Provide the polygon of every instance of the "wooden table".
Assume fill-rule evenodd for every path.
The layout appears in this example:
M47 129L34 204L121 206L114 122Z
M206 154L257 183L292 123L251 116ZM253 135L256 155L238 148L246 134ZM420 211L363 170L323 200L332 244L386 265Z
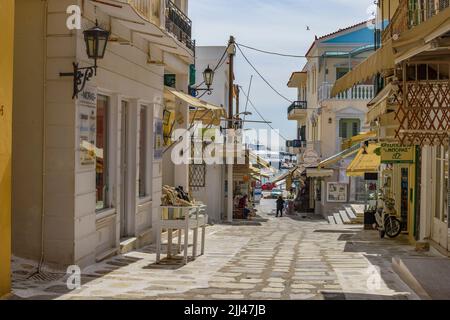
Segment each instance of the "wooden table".
M188 259L189 231L193 229L193 244L192 257L194 261L197 256L198 234L198 229L202 227L201 248L201 255L204 254L206 226L208 222L208 216L206 212L206 205L201 204L189 207L171 206L162 206L161 209L168 209L169 215L168 219L163 219L162 212L157 223L157 241L156 245L157 255L156 259L158 264L160 262L161 250L161 238L163 229L168 229L168 237L167 256L169 259L172 255L172 249L173 231L178 230L178 236L177 253L181 253L181 234L184 230L184 256L183 263L187 265Z

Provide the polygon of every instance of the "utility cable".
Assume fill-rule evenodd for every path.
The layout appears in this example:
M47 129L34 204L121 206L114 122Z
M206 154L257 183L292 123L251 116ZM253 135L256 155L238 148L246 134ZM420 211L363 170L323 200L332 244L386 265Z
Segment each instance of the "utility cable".
M301 59L307 58L312 56L297 55L287 54L286 54L269 51L259 49L249 46L239 43L238 45L248 49L263 53L267 54L280 56L284 57L297 58L303 58Z
M226 61L227 60L223 58L225 58L228 51L229 45L228 45L220 59L217 64L213 70L214 72L218 70ZM205 83L204 79L199 85L195 86L194 87L194 88L198 88Z
M256 68L249 60L245 55L239 45L236 45L239 50L247 62L261 78L274 92L282 98L290 103L292 103L294 102L282 94L272 85L270 83Z
M264 122L273 130L274 130L283 140L288 141L290 140L285 137L274 128L273 127L264 117L255 106L251 100L249 98L247 94L242 87L243 86L240 86L244 95L245 95L248 100L249 103L257 113Z

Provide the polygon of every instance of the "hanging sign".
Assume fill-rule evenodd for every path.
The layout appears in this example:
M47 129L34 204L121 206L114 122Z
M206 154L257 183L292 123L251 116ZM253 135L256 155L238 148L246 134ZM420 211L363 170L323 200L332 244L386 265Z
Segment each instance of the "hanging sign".
M303 162L308 165L315 165L319 163L320 158L318 154L315 150L311 149L306 149L303 155Z
M82 92L81 91L78 97L78 127L79 149L79 162L82 167L95 165L96 157L96 118L97 96L98 96L96 87L86 86Z
M381 163L414 163L415 156L414 147L402 146L398 144L386 143L382 143L380 151L381 155Z

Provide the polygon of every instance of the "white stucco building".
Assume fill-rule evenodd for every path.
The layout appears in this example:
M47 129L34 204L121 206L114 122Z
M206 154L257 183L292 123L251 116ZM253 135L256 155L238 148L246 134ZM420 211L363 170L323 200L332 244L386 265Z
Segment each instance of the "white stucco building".
M214 80L212 86L212 90L211 95L199 90L199 96L203 95L201 99L217 106L222 106L227 111L229 92L229 84L228 56L222 57L228 48L225 46L210 46L204 47L200 46L196 48L196 85L203 83L203 72L209 65L212 70L217 66L219 67L215 71ZM204 165L204 182L197 185L191 186L194 198L206 204L209 218L211 222L216 223L226 219L225 185L226 177L226 165L222 164L215 164L211 165ZM211 128L220 129L220 126L212 125ZM191 183L196 183L195 179L191 179ZM202 124L205 128L208 123ZM221 58L223 58L221 63L219 64Z
M139 247L154 240L153 226L160 213L162 183L187 186L188 172L187 165L176 169L162 154L162 126L165 109L171 109L184 116L185 121L177 122L177 126L185 126L188 118L188 106L181 101L169 105L165 96L165 78L176 78L175 89L187 92L190 66L194 61L194 44L190 37L191 23L187 16L188 1L148 0L119 1L65 0L25 1L17 0L16 5L13 142L13 253L18 256L35 260L59 267L76 264L83 267L124 250ZM96 19L100 27L111 32L104 59L98 61L97 74L88 83L77 99L73 99L73 77L59 75L72 71L74 61L82 67L93 65L93 60L87 59L83 31L94 26ZM82 15L82 30L70 30L65 26L68 15L65 11L69 5L79 5Z
M346 176L346 169L351 160L337 156L342 150L342 142L368 129L365 123L367 109L366 105L374 96L375 91L373 83L360 84L335 97L331 97L331 90L335 81L357 65L374 51L374 31L369 28L367 22L361 23L315 39L307 53L307 62L301 71L292 73L288 87L297 89L297 99L288 109L288 119L296 121L298 129L295 147L291 146L289 151L297 153L298 164L313 168L306 170L306 198L311 201L303 210L313 210L317 213L327 214L346 203L360 200L358 196L360 192L364 192L364 181L359 178L350 178ZM313 169L318 167L320 162L329 159L321 173ZM343 190L340 194L331 190Z

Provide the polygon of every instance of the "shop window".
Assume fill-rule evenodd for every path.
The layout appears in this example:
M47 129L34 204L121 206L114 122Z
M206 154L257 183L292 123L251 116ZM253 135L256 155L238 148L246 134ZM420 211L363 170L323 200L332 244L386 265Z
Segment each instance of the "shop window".
M95 150L96 158L96 210L102 210L109 207L108 198L109 195L108 184L108 128L109 98L105 96L99 95L97 103L96 128L96 152Z
M439 67L439 80L448 80L450 79L449 76L450 64L440 64Z
M429 64L428 67L428 80L438 80L438 65L436 64Z
M148 138L147 117L147 108L144 106L140 106L140 116L139 139L139 197L142 198L146 197L148 194L146 186L147 186L147 153L148 149L147 142L151 140Z
M206 185L206 165L204 164L191 164L189 167L189 178L190 186L193 190L197 190L200 188L204 188Z

